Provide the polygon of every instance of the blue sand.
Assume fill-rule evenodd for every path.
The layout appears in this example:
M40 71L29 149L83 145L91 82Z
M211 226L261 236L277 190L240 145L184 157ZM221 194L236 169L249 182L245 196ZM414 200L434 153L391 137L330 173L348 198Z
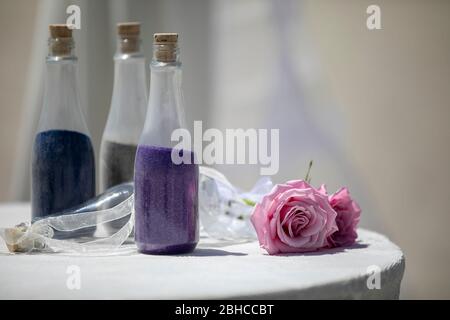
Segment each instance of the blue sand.
M94 152L90 138L84 134L72 131L62 130L48 130L40 133L36 136L33 148L32 163L32 217L37 218L60 212L64 210L81 204L95 196L95 167Z

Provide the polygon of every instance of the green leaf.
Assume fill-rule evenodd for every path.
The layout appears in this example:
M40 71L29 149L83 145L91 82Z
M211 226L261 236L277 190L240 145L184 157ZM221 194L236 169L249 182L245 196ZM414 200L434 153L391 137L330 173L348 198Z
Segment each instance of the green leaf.
M311 177L310 174L313 163L313 160L310 160L307 172L304 180L308 183L312 182L311 181Z
M249 206L253 206L252 207L256 205L256 202L255 202L251 200L246 198L242 198L243 202L247 205Z

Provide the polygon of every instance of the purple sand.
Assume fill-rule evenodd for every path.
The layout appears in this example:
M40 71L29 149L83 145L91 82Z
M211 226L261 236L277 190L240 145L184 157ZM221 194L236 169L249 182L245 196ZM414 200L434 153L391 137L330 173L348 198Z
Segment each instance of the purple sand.
M181 164L177 165L172 162L171 157L172 149L168 148L145 146L140 145L137 150L135 166L135 240L139 251L143 253L156 254L169 254L184 253L193 251L198 241L199 234L198 211L198 184L199 170L197 164ZM183 152L189 152L193 163L194 155L191 151L179 151Z

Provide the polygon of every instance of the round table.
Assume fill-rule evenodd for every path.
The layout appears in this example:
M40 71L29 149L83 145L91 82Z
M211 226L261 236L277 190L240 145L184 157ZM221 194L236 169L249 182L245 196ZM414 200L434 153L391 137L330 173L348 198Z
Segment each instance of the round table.
M108 256L79 256L60 254L8 254L4 245L0 244L0 299L226 299L230 298L297 299L398 299L405 266L404 257L401 250L384 236L368 230L359 229L359 238L355 246L304 254L269 256L259 246L257 242L235 243L202 238L196 250L190 254L171 256L156 256L140 254L133 250L127 254ZM0 227L9 227L30 219L30 205L26 203L0 205Z

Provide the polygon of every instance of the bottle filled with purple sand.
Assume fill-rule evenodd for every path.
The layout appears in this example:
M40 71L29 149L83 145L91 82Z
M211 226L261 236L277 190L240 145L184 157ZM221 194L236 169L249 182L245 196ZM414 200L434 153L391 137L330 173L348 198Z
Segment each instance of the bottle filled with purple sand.
M179 57L178 34L154 34L153 59L151 65L151 82L147 114L145 123L136 154L134 179L135 187L135 240L139 251L148 254L177 254L190 252L194 250L198 242L199 232L198 199L198 185L199 169L195 161L195 154L186 148L180 149L172 145L171 136L173 131L184 127L181 87L181 65ZM172 160L174 154L188 161L178 162Z

